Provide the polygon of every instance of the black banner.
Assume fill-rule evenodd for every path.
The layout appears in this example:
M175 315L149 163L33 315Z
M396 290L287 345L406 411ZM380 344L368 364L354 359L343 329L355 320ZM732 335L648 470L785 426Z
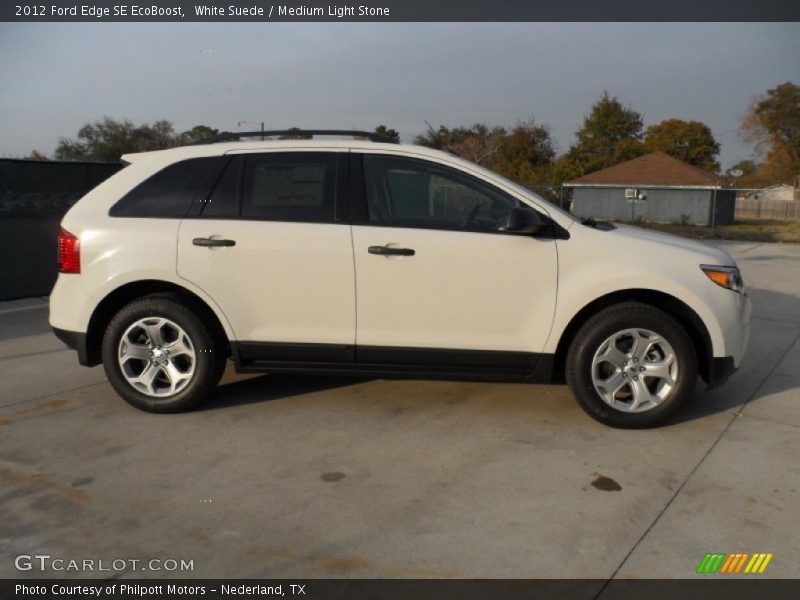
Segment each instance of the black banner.
M37 599L82 600L88 599L113 600L172 600L198 598L217 600L232 598L291 598L295 600L429 600L511 600L554 599L651 600L706 600L712 598L731 600L747 599L794 600L800 596L800 580L775 580L738 577L711 576L707 579L679 580L400 580L293 580L287 579L265 580L98 580L83 579L61 580L5 580L0 583L0 599Z
M678 21L713 22L758 21L800 21L800 2L795 0L494 0L367 0L326 3L313 0L291 0L275 4L260 0L138 0L128 3L123 0L43 0L39 2L18 1L0 3L0 21L35 22L103 21L114 22L202 21L231 22L307 22L312 21L391 22L592 22Z

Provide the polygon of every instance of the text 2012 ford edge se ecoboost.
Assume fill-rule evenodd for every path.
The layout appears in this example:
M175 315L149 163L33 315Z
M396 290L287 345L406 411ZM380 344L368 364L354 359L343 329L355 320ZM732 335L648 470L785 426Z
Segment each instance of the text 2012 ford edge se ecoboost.
M212 393L230 357L239 371L357 374L371 376L541 382L566 380L584 411L601 422L618 427L646 427L662 422L692 395L698 374L710 387L723 383L740 364L749 335L750 302L734 259L721 249L675 237L574 217L499 175L450 154L415 146L384 143L370 134L355 132L355 139L259 141L250 134L223 134L201 144L122 157L131 164L84 196L64 217L59 244L60 275L50 297L50 322L59 338L77 351L81 365L103 364L111 384L126 401L146 411L171 412L190 409Z

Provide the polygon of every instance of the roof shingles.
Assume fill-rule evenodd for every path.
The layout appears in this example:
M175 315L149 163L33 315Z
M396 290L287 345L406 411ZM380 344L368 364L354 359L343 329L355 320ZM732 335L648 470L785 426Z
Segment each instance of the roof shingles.
M631 186L682 186L715 187L722 185L722 180L717 176L659 151L648 154L583 176L567 183L566 185L577 184L583 186L599 185L606 186L612 185Z

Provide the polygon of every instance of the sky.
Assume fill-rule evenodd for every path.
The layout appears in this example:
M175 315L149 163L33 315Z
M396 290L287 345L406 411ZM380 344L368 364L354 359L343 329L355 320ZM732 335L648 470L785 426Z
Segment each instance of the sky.
M453 127L477 122L508 126L532 118L549 125L559 153L567 151L584 116L605 90L644 115L645 126L669 118L701 121L710 126L720 146L723 169L751 155L752 149L738 137L740 120L755 97L785 80L800 83L800 23L610 23L252 23L4 23L0 25L0 157L24 157L35 149L51 155L60 137L74 137L82 125L105 115L139 124L167 118L180 132L200 123L224 130L271 128L372 128L381 123L398 130L404 142L427 129L425 122Z

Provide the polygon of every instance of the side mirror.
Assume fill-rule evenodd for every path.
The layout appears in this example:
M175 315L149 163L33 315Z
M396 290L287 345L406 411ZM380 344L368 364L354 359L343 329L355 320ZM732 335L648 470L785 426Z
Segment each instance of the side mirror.
M528 207L513 207L510 212L504 230L509 232L535 234L539 233L547 227L547 223L543 221L538 212Z

